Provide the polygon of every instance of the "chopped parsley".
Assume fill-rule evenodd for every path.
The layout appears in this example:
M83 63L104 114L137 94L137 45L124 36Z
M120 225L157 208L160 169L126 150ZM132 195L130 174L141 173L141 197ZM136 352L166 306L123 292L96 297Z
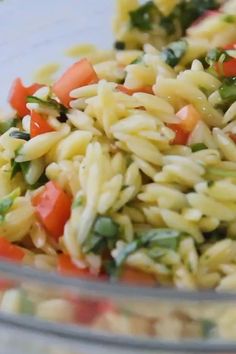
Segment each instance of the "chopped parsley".
M15 200L19 195L20 197L20 188L18 188L16 189L8 195L0 199L0 220L1 222L4 221L6 215L12 206Z
M194 144L190 146L193 153L196 152L207 149L209 148L203 143L197 143L195 144Z
M185 40L181 40L172 43L162 51L161 56L162 60L172 67L174 67L179 64L180 61L185 54L187 50L188 46L188 44Z
M55 100L51 98L50 97L45 100L39 98L35 96L28 96L27 99L27 103L36 103L42 106L44 106L55 110L59 112L59 113L63 113L66 114L68 110L65 106Z

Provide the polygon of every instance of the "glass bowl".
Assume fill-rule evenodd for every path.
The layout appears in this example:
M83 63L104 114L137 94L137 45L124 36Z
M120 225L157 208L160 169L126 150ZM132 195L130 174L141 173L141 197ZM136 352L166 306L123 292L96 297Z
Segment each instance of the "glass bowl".
M236 353L236 294L228 293L178 291L173 289L137 287L105 282L62 277L53 273L46 273L41 271L0 261L0 354L34 354L38 353L51 354L114 354L189 353ZM27 81L34 70L48 62L58 62L63 65L72 60L65 57L63 53L66 48L79 43L91 42L103 48L109 48L113 42L110 23L114 0L86 1L71 0L67 1L46 0L38 2L29 0L6 0L0 3L0 26L1 30L0 45L1 54L0 61L0 102L4 106L9 86L13 78L20 76Z

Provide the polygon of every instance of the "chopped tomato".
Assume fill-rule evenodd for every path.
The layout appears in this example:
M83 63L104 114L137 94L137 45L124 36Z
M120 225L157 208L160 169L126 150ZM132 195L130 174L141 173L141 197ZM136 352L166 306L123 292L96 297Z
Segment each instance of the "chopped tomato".
M59 99L64 106L69 107L69 103L71 99L70 96L70 92L75 89L81 87L89 85L98 82L98 77L91 63L86 59L82 59L74 64L63 74L61 78L57 80L52 89L54 93Z
M173 145L186 145L188 140L189 134L182 129L179 124L167 124L167 126L175 132L175 137L173 141L172 142Z
M58 261L57 268L58 272L62 275L69 276L76 276L80 277L89 278L91 275L88 269L89 268L82 269L77 267L72 261L69 255L62 254L58 256Z
M215 64L215 68L217 72L220 76L228 77L232 77L236 76L236 58L233 58L229 60L222 63L217 63Z
M228 135L236 144L236 134L230 133Z
M12 108L16 110L19 117L21 118L28 114L29 114L29 110L27 109L26 104L27 96L32 95L40 88L44 85L36 84L34 84L28 87L25 87L22 82L20 78L16 78L18 79L15 79L11 87L9 95L8 100Z
M192 104L190 104L185 106L176 113L176 116L180 118L181 120L181 122L179 124L182 130L189 133L192 132L192 131L201 119L201 117L197 110L196 110Z
M33 198L32 202L36 209L37 216L45 228L54 239L58 240L59 237L63 235L64 227L70 216L71 211L71 207L72 201L69 195L64 192L55 182L49 181L45 186L44 190Z
M108 312L115 312L116 310L116 306L110 301L105 299L97 300L87 298L80 296L71 295L67 296L67 300L69 300L74 307L75 311L75 318L76 322L83 324L90 324L100 316Z
M125 283L130 284L136 285L155 286L157 283L157 281L153 275L149 274L139 270L129 267L126 266L123 270L121 276L120 280Z
M117 85L116 89L121 92L131 96L136 93L140 93L140 92L144 93L153 94L153 91L152 86L145 86L133 89L125 87L124 85Z
M223 47L224 50L236 50L236 43L231 43L229 44L228 44L224 46Z
M8 279L4 279L0 278L0 291L4 291L8 289L16 287L16 282L13 280Z
M44 119L42 115L34 111L31 112L30 130L30 134L31 138L33 138L37 136L45 133L54 131L54 130L51 126L47 121L48 120Z
M19 247L13 244L3 237L0 237L0 258L4 258L15 262L21 262L23 259L25 255L25 252Z

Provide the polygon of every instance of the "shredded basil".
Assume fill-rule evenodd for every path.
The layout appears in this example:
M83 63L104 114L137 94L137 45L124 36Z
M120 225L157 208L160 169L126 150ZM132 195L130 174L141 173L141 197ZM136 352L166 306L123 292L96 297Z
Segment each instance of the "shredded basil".
M10 119L3 121L0 122L0 134L4 134L7 131L12 127L16 127L18 120L19 119L14 118L12 119Z
M109 217L102 216L98 217L94 224L93 231L98 234L105 237L115 237L118 235L119 231L119 225L115 222Z
M236 77L232 77L234 78L228 78L224 79L222 86L219 89L219 93L222 99L223 100L230 104L236 101Z
M202 336L205 338L210 338L214 336L214 333L216 329L216 323L211 320L205 319L201 321Z
M81 195L77 197L72 205L72 209L74 209L78 208L78 207L83 205L84 200L82 199L84 199L82 195Z
M207 149L209 148L203 143L197 143L195 144L194 144L190 146L193 153L196 152Z
M141 6L137 9L129 13L130 17L130 19L131 27L136 28L142 31L148 31L152 30L153 26L153 21L155 17L158 13L158 10L153 1L148 1L147 3Z
M181 41L174 42L172 43L162 51L161 56L162 60L172 67L174 67L179 64L180 61L187 51L188 45L187 41L183 40L179 40Z
M62 113L66 114L68 111L68 109L66 107L55 100L51 98L47 98L47 100L44 100L34 96L28 96L27 99L27 103L36 103L40 105L48 107L52 109L54 109L60 113Z
M117 50L125 50L126 44L125 46L125 42L121 41L116 41L114 44L114 48Z
M8 135L11 137L16 138L14 139L19 139L27 141L31 140L30 139L30 134L22 131L16 130L14 131L13 131Z
M0 220L3 221L5 217L5 216L12 206L15 200L19 195L20 197L20 188L18 188L13 191L13 192L8 195L4 197L0 200Z

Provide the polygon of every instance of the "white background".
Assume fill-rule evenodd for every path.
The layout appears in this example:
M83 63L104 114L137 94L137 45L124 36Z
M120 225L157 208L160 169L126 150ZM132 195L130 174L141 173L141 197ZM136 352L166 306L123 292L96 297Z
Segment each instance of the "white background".
M106 48L110 46L112 42L111 17L115 0L2 0L0 3L0 104L2 105L7 95L10 84L14 78L18 76L27 79L34 70L50 61L57 62L63 61L63 51L72 45L87 42L91 42Z

